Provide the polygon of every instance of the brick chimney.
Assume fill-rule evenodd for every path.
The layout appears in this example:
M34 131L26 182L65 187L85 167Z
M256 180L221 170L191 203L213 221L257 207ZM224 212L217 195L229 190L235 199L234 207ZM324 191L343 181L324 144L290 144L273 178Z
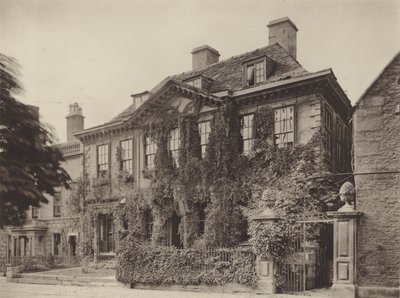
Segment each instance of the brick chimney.
M193 49L191 53L192 55L192 69L195 70L201 69L207 66L215 63L219 61L219 56L220 56L219 52L215 49L207 45L204 45Z
M66 117L67 121L67 142L73 141L76 140L73 134L80 131L84 129L84 117L82 114L82 109L77 102L73 104L69 105L69 113Z
M284 17L279 19L271 21L267 26L269 29L269 45L274 45L272 44L278 43L294 58L296 59L297 45L297 40L296 36L298 30L295 24L287 17Z

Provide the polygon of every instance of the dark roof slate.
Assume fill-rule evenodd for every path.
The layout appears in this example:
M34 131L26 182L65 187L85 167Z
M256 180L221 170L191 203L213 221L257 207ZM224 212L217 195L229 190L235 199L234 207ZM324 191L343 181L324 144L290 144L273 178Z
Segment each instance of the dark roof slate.
M267 57L275 62L275 67L271 76L267 77L265 83L269 83L275 81L288 77L292 77L304 75L309 73L291 56L278 44L273 45L262 48L223 60L199 70L184 73L173 76L174 79L183 81L199 75L202 75L215 81L214 82L209 91L213 93L226 90L230 90L234 91L243 89L243 76L242 67L243 63L266 56Z
M261 48L217 62L202 69L174 75L166 78L153 88L150 92L154 94L158 90L169 80L180 81L184 81L200 75L210 79L211 84L208 89L209 93L214 93L227 90L235 91L246 88L243 85L243 78L242 67L243 63L265 56L274 61L274 69L271 75L266 79L265 84L284 79L303 76L309 73L291 56L278 44L276 44ZM133 104L107 123L122 121L128 118L134 113L134 106Z

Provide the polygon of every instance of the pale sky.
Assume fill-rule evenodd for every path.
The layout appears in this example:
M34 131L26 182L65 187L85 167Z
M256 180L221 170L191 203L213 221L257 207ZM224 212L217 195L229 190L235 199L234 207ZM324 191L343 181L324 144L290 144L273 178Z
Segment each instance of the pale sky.
M272 20L287 16L297 25L297 60L310 72L331 68L353 104L387 63L400 49L400 1L396 0L263 0L190 0L149 1L129 0L0 0L0 52L16 58L22 66L20 79L26 91L19 97L23 102L40 107L41 119L54 127L61 143L66 140L66 117L68 105L77 102L82 106L85 117L85 128L100 124L110 120L132 102L130 95L150 89L169 75L191 70L191 49L206 44L220 51L220 60L268 45L268 33L266 25Z

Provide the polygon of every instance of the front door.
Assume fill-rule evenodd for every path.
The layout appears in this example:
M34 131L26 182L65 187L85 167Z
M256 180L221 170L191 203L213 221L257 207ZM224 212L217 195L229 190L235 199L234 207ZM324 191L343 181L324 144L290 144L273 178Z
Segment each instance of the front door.
M100 253L114 252L114 231L113 216L109 214L100 214L99 217L99 247Z
M167 245L172 246L174 246L180 248L182 245L179 232L180 217L178 216L174 213L171 218L167 221Z
M70 235L68 239L69 247L69 255L72 256L76 256L77 254L76 255L77 241L77 236L75 235L71 235L71 237Z

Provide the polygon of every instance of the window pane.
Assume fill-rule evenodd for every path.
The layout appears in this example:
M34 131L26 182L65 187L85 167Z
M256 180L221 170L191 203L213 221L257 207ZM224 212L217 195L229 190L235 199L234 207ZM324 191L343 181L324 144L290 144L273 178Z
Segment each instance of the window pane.
M279 108L275 109L274 114L274 125L275 139L275 143L278 147L282 147L286 145L294 145L294 106L289 106L287 107Z
M99 146L97 148L98 159L97 157L98 165L98 176L104 176L108 170L108 144L103 145Z
M264 82L265 78L264 72L265 74L264 66L264 62L260 62L255 64L256 73L255 76L255 81L256 83L260 83Z
M207 143L208 145L209 134L211 130L210 125L210 121L204 121L206 122L201 122L198 124L198 128L200 136L200 140L201 152L203 158L204 158L206 151Z
M173 165L174 167L178 167L179 166L178 161L178 152L180 145L180 138L179 133L180 135L179 128L175 128L170 131L169 148L173 161Z
M254 114L250 114L242 117L241 122L241 132L243 140L243 154L247 155L252 149L253 147L252 131L253 119Z
M153 169L154 167L154 158L157 148L156 143L150 137L146 137L145 142L145 163L147 168L149 169Z
M133 151L133 141L131 138L130 140L126 140L121 142L121 170L129 174L133 174L133 165L132 161Z
M250 65L248 66L247 67L247 72L246 76L247 86L253 86L255 84L254 71L254 65Z

